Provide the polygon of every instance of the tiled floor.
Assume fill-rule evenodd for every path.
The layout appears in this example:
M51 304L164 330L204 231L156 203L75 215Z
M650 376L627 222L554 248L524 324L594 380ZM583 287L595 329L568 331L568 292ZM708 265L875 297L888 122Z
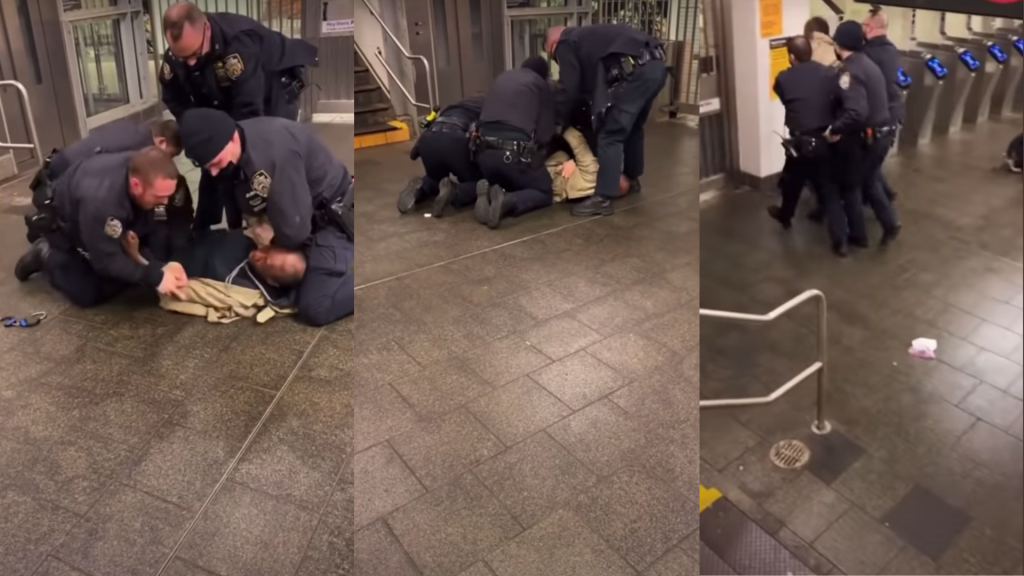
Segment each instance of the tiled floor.
M26 247L21 217L27 200L24 181L0 191L0 313L21 315L44 310L49 316L38 328L0 330L0 574L11 576L297 575L302 576L348 575L352 569L352 412L353 321L346 321L322 330L305 328L289 320L276 320L259 327L244 322L223 326L159 311L148 294L129 295L94 311L71 308L39 279L21 285L12 277L14 262ZM342 157L351 165L351 127L330 126L327 142L350 142ZM266 420L247 446L247 439L267 413Z
M828 405L835 432L822 438L810 434L814 397L812 385L769 407L701 414L701 483L721 489L729 501L818 573L879 574L1021 574L1024 527L1024 450L1022 446L1022 199L1021 177L990 170L1021 123L985 126L890 164L890 181L899 192L905 235L889 251L868 250L842 262L828 255L822 231L804 221L787 235L763 212L770 200L748 192L731 195L701 210L701 307L764 313L809 288L823 289L830 302L831 392ZM813 309L769 327L737 327L710 320L701 322L701 393L707 397L759 395L782 384L814 360ZM800 473L776 469L767 460L769 445L783 438L803 438L814 451L809 467ZM939 340L938 362L911 360L906 349L916 336Z
M696 133L678 124L657 124L648 133L649 162L643 196L628 200L614 217L585 221L573 219L564 205L506 222L497 232L478 225L469 212L440 220L418 214L400 217L395 208L397 193L420 168L408 160L407 144L356 152L359 188L355 458L355 548L359 576L604 576L697 574L697 554L693 545L697 527L697 367L698 221Z

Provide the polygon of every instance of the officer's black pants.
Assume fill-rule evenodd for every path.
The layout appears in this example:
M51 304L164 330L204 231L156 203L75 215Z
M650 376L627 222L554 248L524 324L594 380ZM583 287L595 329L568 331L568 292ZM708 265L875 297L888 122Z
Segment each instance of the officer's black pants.
M816 193L820 209L826 213L830 238L834 246L845 245L847 232L846 218L844 214L839 192L832 177L832 159L827 155L819 157L787 157L781 184L782 198L780 218L791 221L795 216L797 208L805 186L809 184Z
M638 68L629 79L615 86L612 90L609 108L606 112L596 138L596 154L599 165L596 186L596 194L610 199L619 197L619 182L621 173L631 180L637 180L644 172L644 127L655 99L666 83L667 73L664 62L655 59Z
M195 229L200 230L207 230L221 223L226 212L228 229L240 229L242 225L242 212L238 206L229 184L226 180L212 176L209 172L203 170L200 178L198 200L195 213Z
M471 159L468 139L465 134L458 132L427 131L420 136L417 146L425 172L422 188L424 199L438 196L439 190L439 182L453 174L459 182L451 200L451 205L458 208L473 204L476 198L475 185L481 178L480 168Z
M354 310L354 276L353 272L354 250L353 244L341 230L333 226L327 226L313 233L311 245L306 249L306 271L302 281L298 288L297 315L300 320L312 326L321 326L334 322L352 314Z
M836 183L841 201L842 208L845 215L849 240L854 243L862 244L867 242L867 238L862 201L862 193L865 175L868 166L867 151L863 140L858 134L842 135L838 142L831 145L834 160Z
M64 239L51 241L51 249L44 265L44 273L53 288L64 295L75 306L86 308L97 306L106 302L125 291L130 285L119 280L108 278L101 275L94 269L88 259L76 250L59 248Z
M862 183L864 198L875 214L884 231L893 231L898 225L898 218L894 208L882 185L881 172L885 160L891 147L893 135L877 136L872 143L866 145L865 158L865 164Z
M477 160L484 179L491 184L500 186L508 192L508 197L511 204L510 210L511 216L519 216L551 205L553 193L551 176L542 162L544 158L534 158L530 164L517 159L516 154L496 149L486 149L479 152Z

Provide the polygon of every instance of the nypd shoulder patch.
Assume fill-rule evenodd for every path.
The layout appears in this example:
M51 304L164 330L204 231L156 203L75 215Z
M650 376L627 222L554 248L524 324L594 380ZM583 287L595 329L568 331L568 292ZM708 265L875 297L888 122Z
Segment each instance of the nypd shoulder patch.
M107 219L104 229L105 234L114 239L119 239L123 232L123 227L121 222L115 218L112 217Z

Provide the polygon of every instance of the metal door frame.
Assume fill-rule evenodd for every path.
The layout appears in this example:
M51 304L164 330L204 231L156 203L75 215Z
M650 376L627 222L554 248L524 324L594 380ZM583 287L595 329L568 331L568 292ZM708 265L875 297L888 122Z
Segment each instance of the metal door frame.
M512 60L512 20L527 20L550 17L567 17L571 22L585 25L590 24L593 12L592 5L592 0L579 0L578 5L562 7L542 8L529 7L513 8L507 8L507 2L501 2L502 9L503 57L505 69L511 69L519 64ZM582 17L582 21L578 18Z
M729 187L729 180L735 177L739 171L737 117L735 102L735 82L732 75L735 69L735 56L730 49L733 31L726 23L731 9L736 9L735 5L725 0L703 0L700 7L705 33L701 36L702 50L698 91L700 95L700 107L705 108L708 102L718 99L718 109L701 110L701 153L703 165L706 155L710 164L702 167L702 171L708 172L720 167L719 173L702 173L701 191ZM711 146L716 150L705 150ZM714 158L720 152L722 157Z

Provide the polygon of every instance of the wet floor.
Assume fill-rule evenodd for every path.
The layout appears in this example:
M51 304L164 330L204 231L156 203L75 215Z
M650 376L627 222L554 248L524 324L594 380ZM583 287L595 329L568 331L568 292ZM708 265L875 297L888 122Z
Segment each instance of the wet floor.
M574 219L564 204L505 223L497 232L478 225L470 212L442 219L396 213L396 194L419 168L408 160L408 144L357 151L358 190L356 415L355 424L355 558L359 576L518 576L567 575L697 574L697 392L699 332L695 314L698 285L697 133L679 124L656 124L648 131L648 163L643 195L625 201L615 216L590 220Z
M351 574L353 469L352 464L353 321L349 319L321 330L304 327L289 319L274 320L261 327L244 321L224 326L160 311L149 293L133 293L92 311L71 308L39 278L22 285L13 278L14 263L26 247L21 215L27 202L24 181L0 190L0 314L6 316L45 311L48 318L37 328L0 330L0 574L7 576L302 575ZM324 127L323 137L351 165L352 127ZM198 173L187 172L194 191Z
M729 195L701 210L701 307L764 313L808 289L821 289L829 299L831 387L827 407L834 431L823 438L809 433L814 411L814 386L807 386L769 407L700 414L701 484L720 489L747 524L720 510L714 519L720 529L705 528L708 574L755 573L737 567L744 543L737 535L745 529L767 533L813 574L1021 574L1024 533L1024 449L1022 445L1022 177L993 169L1011 138L1021 131L1017 122L987 125L936 144L911 157L895 159L887 168L906 230L898 244L885 251L870 249L842 262L829 254L823 231L803 220L786 234L763 212L771 199L751 193ZM815 361L814 308L767 327L738 327L711 320L701 321L701 394L709 398L764 395ZM813 453L803 472L778 469L767 460L771 444L790 437L807 442ZM918 336L939 340L938 361L912 360L906 350Z

